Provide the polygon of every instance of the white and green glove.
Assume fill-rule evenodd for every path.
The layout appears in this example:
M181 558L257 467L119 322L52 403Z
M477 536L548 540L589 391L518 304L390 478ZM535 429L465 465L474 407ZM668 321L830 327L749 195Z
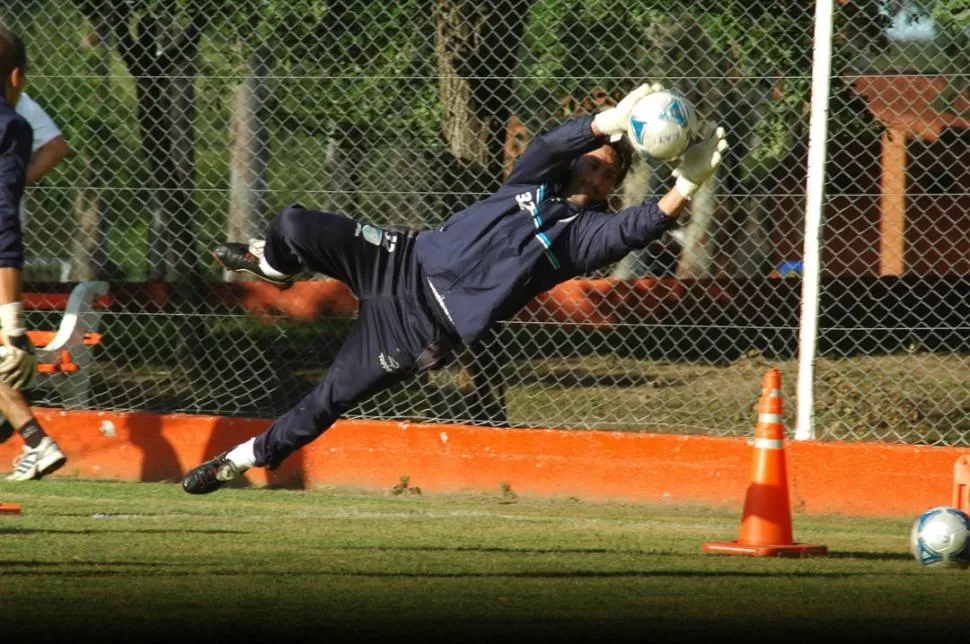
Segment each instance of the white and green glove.
M596 114L593 121L597 128L612 141L626 133L630 117L636 103L643 97L651 93L665 89L660 83L646 84L639 86L626 95L617 105Z
M31 342L21 321L22 317L22 303L18 302L0 305L0 327L3 343L0 347L0 380L15 390L21 390L27 388L32 382L36 374L37 359Z
M672 173L676 178L676 188L686 199L691 199L700 187L715 174L728 147L724 127L717 127L709 121L705 121L700 128L701 140L687 149L682 156L680 164Z

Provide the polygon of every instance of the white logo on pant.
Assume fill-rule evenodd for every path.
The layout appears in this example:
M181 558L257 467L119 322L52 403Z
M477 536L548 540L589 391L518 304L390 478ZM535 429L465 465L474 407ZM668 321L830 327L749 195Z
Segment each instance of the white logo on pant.
M367 224L356 223L355 236L361 237L367 242L376 246L382 246L389 252L393 252L396 248L398 237L396 233L385 231L378 227Z
M389 373L393 373L401 368L401 365L393 358L380 352L378 359L382 369Z

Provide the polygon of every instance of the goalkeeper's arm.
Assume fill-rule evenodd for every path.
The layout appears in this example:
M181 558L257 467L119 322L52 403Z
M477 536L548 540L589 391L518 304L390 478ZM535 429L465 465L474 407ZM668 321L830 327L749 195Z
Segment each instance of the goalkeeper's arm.
M644 96L663 87L658 84L644 84L632 91L617 105L591 116L574 118L537 137L530 143L506 180L510 184L540 184L562 173L574 159L601 146L607 140L625 133L630 114L637 101Z
M569 256L575 258L577 274L587 273L614 263L631 251L641 249L674 226L677 218L698 188L714 174L727 150L724 129L705 123L702 141L688 148L676 171L677 183L659 200L650 199L612 214L589 212L575 220L567 230L564 242L572 246Z

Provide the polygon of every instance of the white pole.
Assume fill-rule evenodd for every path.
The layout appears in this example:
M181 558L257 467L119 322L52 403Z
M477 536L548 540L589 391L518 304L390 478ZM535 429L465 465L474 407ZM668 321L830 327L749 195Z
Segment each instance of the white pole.
M833 21L833 0L818 0L816 4L810 123L806 191L806 207L804 236L802 298L798 368L796 427L795 440L810 440L815 438L814 413L814 370L818 327L822 229L823 223L823 195L827 134L827 125L830 84Z

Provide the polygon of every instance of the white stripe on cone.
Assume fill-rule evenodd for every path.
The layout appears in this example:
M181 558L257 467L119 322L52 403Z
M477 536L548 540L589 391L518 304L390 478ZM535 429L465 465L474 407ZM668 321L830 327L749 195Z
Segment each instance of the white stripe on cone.
M783 440L777 439L756 438L754 442L754 447L764 449L783 449Z

